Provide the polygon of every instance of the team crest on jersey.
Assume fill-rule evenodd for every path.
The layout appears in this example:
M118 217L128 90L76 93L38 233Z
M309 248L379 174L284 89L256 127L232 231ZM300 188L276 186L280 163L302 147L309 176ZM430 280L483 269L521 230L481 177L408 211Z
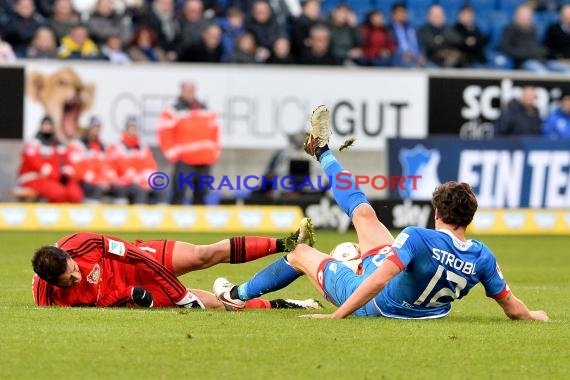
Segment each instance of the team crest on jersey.
M126 251L125 246L123 242L117 241L110 239L108 239L108 252L119 256L124 256Z
M98 283L100 276L100 268L99 264L96 264L93 268L92 270L87 277L87 280L89 283L96 284Z

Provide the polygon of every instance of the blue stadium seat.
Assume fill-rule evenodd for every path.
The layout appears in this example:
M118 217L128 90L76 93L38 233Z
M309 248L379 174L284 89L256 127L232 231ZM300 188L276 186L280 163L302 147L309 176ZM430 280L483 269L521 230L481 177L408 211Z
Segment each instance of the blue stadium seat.
M526 3L526 0L498 0L499 4L498 9L508 13L508 14L512 14L515 9L520 5Z
M408 10L408 14L409 20L416 28L426 23L426 17L429 7L435 2L432 0L407 0Z
M484 14L489 12L493 12L496 8L496 0L475 0L468 3L474 10L477 15Z
M465 4L465 0L439 0L439 4L445 9L445 12L449 21L455 21L455 20L460 8Z

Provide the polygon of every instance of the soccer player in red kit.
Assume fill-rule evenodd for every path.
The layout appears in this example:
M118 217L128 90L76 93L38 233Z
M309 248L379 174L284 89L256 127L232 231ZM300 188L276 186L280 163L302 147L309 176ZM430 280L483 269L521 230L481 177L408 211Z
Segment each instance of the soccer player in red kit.
M116 237L86 232L76 233L62 238L53 246L44 246L37 250L32 260L35 275L32 288L36 306L92 306L101 307L124 306L159 307L224 308L223 304L211 293L203 290L186 288L176 277L189 272L208 268L219 263L231 263L236 264L254 260L274 253L287 251L300 242L309 243L313 241L311 226L302 225L301 230L291 238L281 239L261 237L237 236L208 245L198 245L172 240L159 240L128 242ZM291 307L318 308L318 303L313 300L298 301L294 300L277 300L269 301L256 299L247 306L251 308L287 308Z

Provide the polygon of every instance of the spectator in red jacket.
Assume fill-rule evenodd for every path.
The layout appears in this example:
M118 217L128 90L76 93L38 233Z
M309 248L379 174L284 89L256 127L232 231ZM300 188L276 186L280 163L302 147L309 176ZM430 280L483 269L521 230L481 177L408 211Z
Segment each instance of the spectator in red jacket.
M384 19L384 14L380 11L375 10L370 12L367 16L362 28L363 42L362 48L363 56L359 62L368 66L392 66L392 57L396 49L396 43L389 29L385 26Z
M53 120L46 116L41 123L40 129L33 140L25 144L22 154L22 163L20 168L18 181L20 186L34 190L39 197L54 203L80 203L83 197L83 193L76 180L67 159L67 149L55 138Z

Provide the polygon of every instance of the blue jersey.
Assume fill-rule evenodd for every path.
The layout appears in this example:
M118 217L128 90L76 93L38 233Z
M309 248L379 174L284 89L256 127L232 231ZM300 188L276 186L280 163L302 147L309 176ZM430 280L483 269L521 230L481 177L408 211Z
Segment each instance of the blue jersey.
M392 245L392 252L387 254L387 258L399 265L403 271L390 281L374 300L379 312L385 316L399 318L436 318L448 315L452 302L465 296L477 283L482 282L488 296L495 298L500 298L508 294L509 290L492 252L481 242L474 240L464 242L459 240L448 230L433 230L416 227L407 227L399 234Z

